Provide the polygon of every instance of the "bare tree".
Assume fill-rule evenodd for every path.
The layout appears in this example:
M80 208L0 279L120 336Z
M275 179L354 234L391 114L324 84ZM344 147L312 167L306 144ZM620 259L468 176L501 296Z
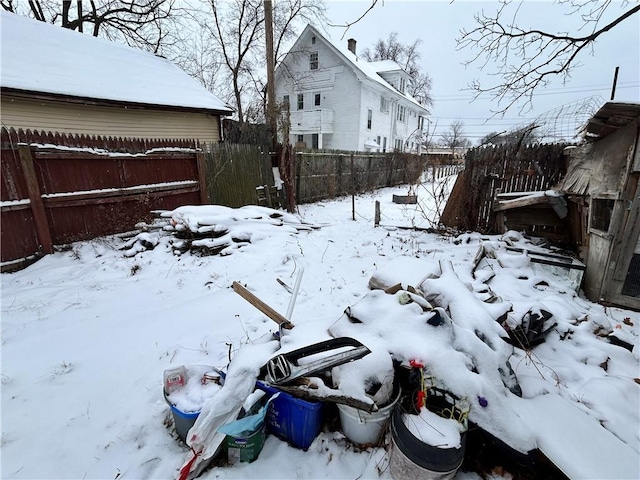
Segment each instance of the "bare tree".
M425 106L431 106L433 102L430 92L432 83L431 79L427 73L422 71L419 63L421 56L419 48L423 40L417 39L411 44L406 45L399 42L397 32L391 32L386 40L380 39L374 44L372 48L367 48L362 51L362 57L369 61L392 60L396 62L411 78L408 90L409 94Z
M541 134L537 130L538 126L534 123L530 124L514 130L501 132L492 132L484 136L479 143L480 146L487 145L506 145L510 146L525 145L530 145L540 141Z
M560 76L565 82L581 56L588 52L598 38L640 11L640 5L629 7L629 1L619 2L622 13L613 18L608 14L616 3L611 0L556 0L557 7L568 7L571 17L578 20L578 27L574 33L547 31L520 26L518 16L522 1L501 0L501 5L494 15L488 15L483 12L475 15L476 27L470 30L461 30L457 48L470 48L478 52L468 63L478 63L484 68L496 61L497 68L490 74L499 79L494 85L484 86L477 79L469 85L477 94L489 93L505 107L495 113L505 113L510 107L522 102L521 110L530 109L534 92L547 84L553 77ZM550 21L555 26L561 15L554 15ZM512 3L516 3L515 12L510 7Z
M172 24L173 20L176 15L175 0L103 0L98 2L94 0L73 2L69 0L29 0L28 9L20 8L11 0L2 0L0 4L3 9L16 13L28 15L37 20L60 25L65 28L106 38L157 53L162 53L163 48L174 42Z
M217 71L219 88L216 93L235 108L239 123L264 118L265 92L265 82L264 66L266 62L265 51L265 26L263 0L207 0L194 3L189 8L191 18L198 24L209 40L211 51L204 52L208 42L203 42L199 47L202 52L197 55L203 59L208 55L211 59L208 65L222 67ZM324 18L325 5L323 1L305 0L282 0L274 3L273 15L274 25L274 53L276 60L280 58L289 41L297 35L296 26L303 23L315 23ZM184 66L184 58L177 63ZM195 74L196 78L202 78L203 74Z
M264 10L261 0L235 0L225 3L221 9L216 0L210 0L210 5L213 16L213 23L209 24L206 20L202 25L209 29L219 49L223 62L230 74L238 121L242 124L245 120L243 101L243 95L250 84L247 73L258 65L254 61L258 46L264 44Z
M442 143L446 147L451 149L452 154L455 153L455 149L457 148L470 146L471 143L469 139L465 137L464 128L464 122L460 120L456 120L451 123L448 131L445 132L441 135Z

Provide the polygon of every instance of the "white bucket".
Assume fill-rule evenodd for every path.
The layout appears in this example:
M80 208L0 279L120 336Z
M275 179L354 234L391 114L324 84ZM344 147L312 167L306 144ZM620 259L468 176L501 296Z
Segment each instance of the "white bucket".
M400 398L400 390L394 401L376 411L371 413L342 404L338 404L339 413L343 432L348 439L357 444L363 445L368 444L378 445L381 433L395 405Z

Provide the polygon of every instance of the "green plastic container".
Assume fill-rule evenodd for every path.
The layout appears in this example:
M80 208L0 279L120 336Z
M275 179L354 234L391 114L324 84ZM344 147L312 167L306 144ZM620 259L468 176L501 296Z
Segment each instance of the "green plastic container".
M229 463L234 464L242 462L250 463L257 459L259 454L263 447L266 435L264 422L261 427L251 434L245 437L236 437L227 435L224 442L224 445Z

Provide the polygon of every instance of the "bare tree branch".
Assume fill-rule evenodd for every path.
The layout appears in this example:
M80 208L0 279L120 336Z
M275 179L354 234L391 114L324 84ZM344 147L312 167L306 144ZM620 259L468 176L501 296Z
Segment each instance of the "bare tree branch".
M554 33L539 29L519 27L516 21L521 2L510 20L508 17L511 0L502 0L502 4L494 15L487 15L483 12L475 15L476 27L470 30L462 30L460 36L457 40L458 49L469 48L478 52L466 65L477 63L483 68L497 62L496 70L490 74L498 79L494 85L486 86L475 80L469 85L471 90L476 92L475 98L482 94L490 94L503 107L494 113L503 114L514 105L522 103L521 112L531 109L534 92L549 83L552 78L560 76L566 81L581 54L595 43L597 39L640 11L640 4L630 8L603 26L599 26L605 12L612 4L612 0L559 0L558 4L563 4L571 8L570 15L578 15L582 23L577 32L589 29L587 34ZM620 3L624 9L628 2Z
M427 107L432 105L433 101L430 93L432 84L431 79L427 73L422 71L420 64L421 56L420 52L418 48L421 44L423 40L417 39L411 44L405 45L399 42L397 32L391 32L386 40L380 39L375 43L371 49L367 48L362 51L361 56L368 61L393 60L411 77L407 93L417 100L418 102Z
M345 28L341 40L344 39L345 36L350 27L362 20L376 5L378 2L378 0L371 0L371 4L363 14L355 20L351 22L346 22L343 24L336 24L328 23L329 26L334 27L340 27ZM384 0L382 0L382 4L384 5Z
M93 36L100 36L136 47L157 53L172 42L170 33L172 29L168 28L176 16L175 0L103 0L96 5L95 0L89 0L90 9L85 10L82 0L77 0L74 7L72 0L29 0L29 9L27 14L37 20L55 24L61 24L62 27L83 32L85 23L91 25L91 32ZM1 5L3 9L23 13L14 7L13 2L9 0L2 0Z

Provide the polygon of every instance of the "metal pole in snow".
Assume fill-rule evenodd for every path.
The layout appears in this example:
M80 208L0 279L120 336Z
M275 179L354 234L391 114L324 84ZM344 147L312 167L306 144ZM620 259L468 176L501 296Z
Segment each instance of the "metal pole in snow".
M286 315L286 318L290 321L299 289L302 277L305 269L301 267L296 280Z

